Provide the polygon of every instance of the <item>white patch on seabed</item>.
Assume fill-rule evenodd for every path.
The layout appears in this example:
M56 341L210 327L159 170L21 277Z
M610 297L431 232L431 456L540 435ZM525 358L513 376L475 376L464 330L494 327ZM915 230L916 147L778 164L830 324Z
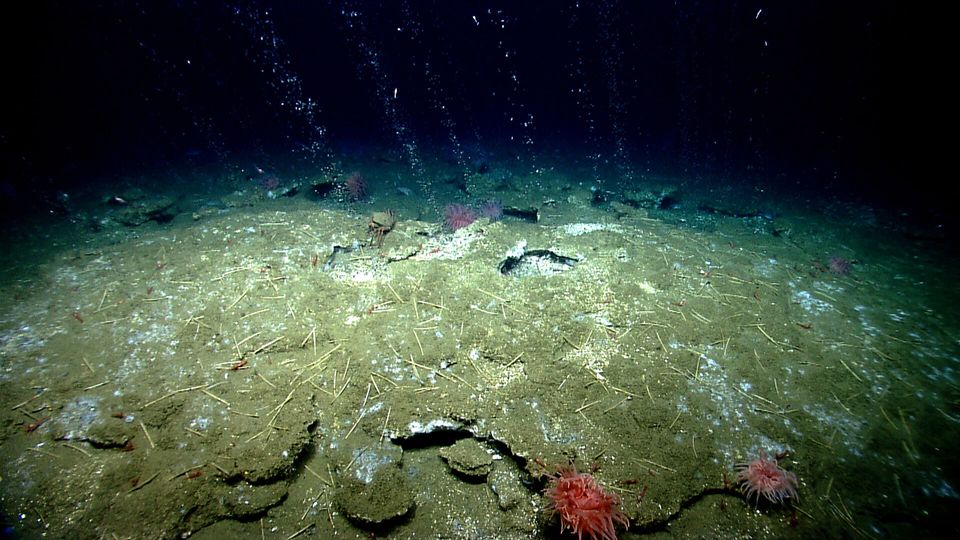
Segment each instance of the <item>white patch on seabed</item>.
M368 452L366 448L353 449L355 466L354 475L357 479L365 484L372 482L376 472L381 466L390 464L394 461L392 457L371 451Z
M881 331L867 320L867 312L868 308L862 305L858 305L853 308L859 314L861 326L864 330L865 333L871 336L877 336L881 334Z
M759 263L754 266L756 272L762 276L766 278L773 278L776 274L776 266L778 263L777 259L771 258L763 262Z
M705 354L701 354L698 362L696 379L691 379L689 386L691 393L705 395L714 406L714 411L702 411L701 416L715 428L738 431L747 427L747 415L743 412L748 410L745 397L734 389L734 384L730 380L722 365L713 358ZM688 408L684 398L676 404L678 412L686 412ZM735 384L747 393L752 387L749 382L743 381Z
M608 227L606 225L598 223L573 223L562 226L564 233L570 236L577 236L591 232L602 230Z
M903 322L910 317L910 314L899 308L897 311L889 314L890 319L895 322Z
M845 291L844 287L833 284L829 282L823 281L815 281L813 284L813 288L816 290L833 295L841 294Z
M453 429L459 427L449 420L443 419L433 419L425 425L418 421L413 421L408 424L408 429L411 434L427 434L438 430Z
M817 298L807 291L796 291L792 297L792 301L800 305L807 313L815 314L827 312L834 309L831 304L823 300Z
M848 414L840 408L828 410L825 403L804 404L801 408L808 414L824 423L836 428L842 436L835 439L845 446L852 455L862 457L864 453L861 438L861 434L866 423Z

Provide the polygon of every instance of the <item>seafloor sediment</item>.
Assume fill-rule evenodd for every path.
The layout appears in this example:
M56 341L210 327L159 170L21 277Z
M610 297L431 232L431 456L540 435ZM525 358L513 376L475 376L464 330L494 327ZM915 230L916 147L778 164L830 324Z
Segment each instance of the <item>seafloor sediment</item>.
M374 247L367 226L372 204L322 208L301 198L237 205L135 230L73 234L69 247L50 236L24 236L43 257L14 259L5 275L0 313L2 501L5 516L20 537L108 538L241 535L286 538L298 532L366 538L371 530L396 537L533 538L559 531L541 493L546 475L568 462L590 471L621 499L633 533L753 537L870 535L874 527L890 531L951 499L920 494L944 482L944 457L935 452L956 424L955 385L943 378L956 357L954 296L936 259L904 241L873 242L879 225L847 224L800 209L770 220L691 211L649 211L629 205L595 209L588 189L531 199L544 210L540 222L482 220L455 232L400 209L398 225ZM748 504L732 485L734 465L763 450L785 453L781 464L800 478L800 499L785 507ZM834 254L856 262L845 273L831 272L825 262ZM525 257L519 273L503 273L505 260ZM906 399L921 391L924 402Z

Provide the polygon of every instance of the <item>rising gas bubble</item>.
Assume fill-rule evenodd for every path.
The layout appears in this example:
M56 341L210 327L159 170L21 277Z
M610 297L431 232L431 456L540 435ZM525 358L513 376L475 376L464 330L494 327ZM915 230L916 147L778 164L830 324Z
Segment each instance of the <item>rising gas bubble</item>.
M358 76L371 84L380 109L392 131L394 138L399 145L417 183L426 197L431 207L437 208L436 200L422 161L418 145L401 108L400 100L404 94L403 90L393 83L382 61L381 46L368 28L367 13L345 1L341 6L340 14L346 29L346 39L358 55L360 60L356 65Z
M500 60L496 70L500 77L505 78L506 86L508 90L503 97L506 106L502 107L505 120L511 126L509 140L520 143L527 148L531 164L536 170L536 160L533 152L535 123L534 116L529 110L523 97L525 92L518 70L518 54L510 42L509 30L512 30L513 20L504 10L489 8L477 16L476 31L486 30L492 33L493 40Z
M570 9L567 27L568 33L571 37L573 56L567 67L570 75L570 84L569 91L576 105L578 117L586 129L586 141L588 149L587 158L590 162L594 181L600 184L602 180L600 172L600 167L602 155L599 151L601 144L597 129L596 106L594 100L594 91L590 83L590 79L584 59L585 53L585 45L580 37L586 34L581 27L585 24L581 16L581 8L578 2Z
M633 167L627 148L625 126L627 114L626 105L621 78L621 72L623 64L623 55L617 18L621 10L618 0L605 0L597 4L599 28L601 41L602 61L607 90L611 129L614 148L613 156L621 181L631 182L634 177Z
M458 126L452 111L453 105L447 85L447 81L441 79L440 73L457 73L457 65L452 62L446 49L435 50L424 43L421 37L424 31L422 19L430 20L430 13L419 14L414 12L409 2L405 0L401 3L402 25L398 30L403 31L412 43L411 50L424 52L418 64L423 66L423 79L427 90L428 102L431 107L439 116L439 120L445 131L451 152L462 174L467 174L469 169L468 158L458 135ZM439 32L440 23L432 18L432 32ZM461 88L453 94L463 96L465 90ZM454 84L462 78L454 77ZM439 70L435 65L439 63Z
M275 23L270 9L248 5L243 9L234 7L234 13L240 26L245 29L249 37L254 62L259 65L261 73L266 77L266 83L274 93L268 99L269 104L288 113L295 121L292 126L300 143L293 147L293 151L304 155L314 163L320 162L320 166L324 173L330 175L337 173L340 165L334 160L328 143L326 129L318 118L321 113L318 103L305 95L301 78L292 68L290 58L284 51L284 42L278 35Z

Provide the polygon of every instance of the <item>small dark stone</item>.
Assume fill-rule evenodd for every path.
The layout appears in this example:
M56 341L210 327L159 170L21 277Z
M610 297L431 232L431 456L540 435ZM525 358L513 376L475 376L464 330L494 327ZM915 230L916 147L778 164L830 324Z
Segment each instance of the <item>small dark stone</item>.
M474 439L461 439L449 447L445 447L440 450L440 455L455 473L469 480L484 480L491 470L493 462L492 457L480 443Z
M414 498L399 467L387 464L376 469L370 482L366 483L351 475L341 479L341 485L334 497L334 501L341 512L353 522L362 527L382 527L406 516L414 507Z

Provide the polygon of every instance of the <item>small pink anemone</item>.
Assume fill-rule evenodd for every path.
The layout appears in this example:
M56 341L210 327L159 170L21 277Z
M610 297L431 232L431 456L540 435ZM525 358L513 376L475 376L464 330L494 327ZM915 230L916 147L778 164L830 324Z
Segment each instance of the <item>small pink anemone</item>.
M741 490L745 494L748 501L751 497L755 497L755 503L759 504L761 495L773 504L784 504L788 498L798 500L798 481L795 474L781 468L776 459L769 458L765 450L761 449L759 453L759 458L746 463L736 465L737 474L736 479Z

